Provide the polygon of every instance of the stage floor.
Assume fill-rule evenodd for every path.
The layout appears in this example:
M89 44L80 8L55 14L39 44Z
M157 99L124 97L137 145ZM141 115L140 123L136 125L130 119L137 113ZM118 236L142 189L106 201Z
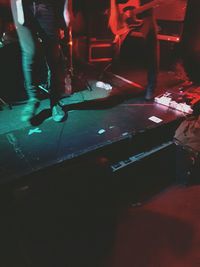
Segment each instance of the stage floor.
M112 85L112 91L97 87L97 77L91 73L91 75L86 76L91 88L87 88L75 91L71 96L63 99L63 103L68 115L64 122L60 123L56 123L52 120L49 107L49 99L42 100L38 110L38 114L32 125L20 122L20 115L24 105L23 104L13 105L11 110L5 109L0 112L0 146L2 152L0 158L0 182L3 183L17 179L31 173L55 164L79 157L83 155L121 142L125 142L151 129L158 129L173 122L178 122L184 115L183 113L156 103L152 101L146 102L143 95L143 90L133 86L115 76L106 75L102 79ZM178 88L182 81L177 77L176 73L169 71L161 71L159 75L159 79L157 95L175 86ZM139 84L145 86L146 75L144 71L138 70L127 71L115 73L123 77ZM162 142L159 130L158 132L157 140ZM138 146L133 141L132 148L134 154L134 145ZM141 143L148 142L147 140L141 140ZM152 138L147 136L144 138Z
M97 87L95 76L86 74L92 89L76 90L72 96L63 99L65 108L68 113L66 120L61 123L55 123L52 119L50 112L48 99L42 99L34 125L20 122L20 117L24 104L13 105L11 110L7 109L0 111L0 152L1 215L1 239L2 255L0 262L4 265L12 267L17 266L36 266L40 267L59 266L71 266L75 267L84 266L106 266L108 257L112 257L111 251L115 242L117 222L124 208L128 205L143 202L165 189L174 182L174 145L168 145L172 139L175 129L186 114L151 101L146 103L143 94L144 90L134 87L115 76L107 75L104 81L112 85L112 90L107 90ZM162 71L159 76L158 95L167 90L174 88L178 90L181 82L173 72ZM145 86L145 72L137 70L116 73L143 86ZM151 155L129 166L130 157L134 156L138 159L145 154ZM122 160L125 167L120 170L119 165ZM156 149L161 147L160 151Z

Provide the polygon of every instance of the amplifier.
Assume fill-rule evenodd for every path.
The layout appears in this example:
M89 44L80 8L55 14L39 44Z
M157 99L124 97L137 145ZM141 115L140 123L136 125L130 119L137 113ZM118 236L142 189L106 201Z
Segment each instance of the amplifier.
M157 20L158 30L158 38L159 40L175 42L176 43L180 42L183 32L184 22L182 21L171 21L161 20Z
M170 2L168 4L167 1L162 5L162 3L159 7L155 8L155 15L158 20L177 21L184 21L187 7L189 1L187 0L176 0L172 1L168 1Z
M81 36L83 37L74 38L73 41L73 50L74 56L75 58L90 62L90 63L101 62L110 62L112 61L115 54L115 43L110 39L105 39L89 38L89 41L86 36Z
M89 62L110 62L112 61L115 54L115 43L110 39L100 39L92 38L90 39L89 48Z
M173 21L157 20L158 29L158 33L157 35L158 39L162 41L166 41L175 43L179 43L181 40L181 39L183 32L184 22L177 21ZM139 31L132 31L130 36L142 38L143 36L141 32Z

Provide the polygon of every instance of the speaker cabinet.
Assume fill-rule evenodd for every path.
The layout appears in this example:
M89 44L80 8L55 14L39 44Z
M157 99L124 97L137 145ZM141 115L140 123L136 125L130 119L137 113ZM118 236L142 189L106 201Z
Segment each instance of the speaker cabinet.
M114 44L112 40L111 39L105 40L97 40L96 38L92 38L90 39L89 50L89 62L111 62L113 58L115 53Z
M173 1L169 1L169 3L165 3L168 1L165 2L155 9L155 13L156 17L158 20L177 21L184 21L185 17L186 10L187 8L187 4L188 0L175 0Z

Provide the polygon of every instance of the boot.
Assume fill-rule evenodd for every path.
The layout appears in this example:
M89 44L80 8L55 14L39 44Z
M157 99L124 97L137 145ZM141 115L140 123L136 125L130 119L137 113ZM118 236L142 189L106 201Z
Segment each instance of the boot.
M36 114L36 112L40 104L40 101L37 99L30 99L23 110L21 116L21 121L24 122L31 121L34 117Z
M154 99L154 96L157 84L157 72L158 71L152 70L148 72L148 82L145 92L145 100L150 101Z

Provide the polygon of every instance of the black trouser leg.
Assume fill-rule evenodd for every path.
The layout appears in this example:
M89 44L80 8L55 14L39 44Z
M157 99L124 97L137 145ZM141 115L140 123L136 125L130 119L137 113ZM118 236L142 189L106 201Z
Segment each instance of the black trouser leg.
M155 92L155 91L157 84L157 80L159 68L159 46L155 31L151 31L147 36L146 38L146 42L147 60L147 78L146 97L148 98L152 98Z
M37 85L38 81L36 75L37 64L36 57L37 50L36 45L39 36L41 38L44 49L46 59L50 70L51 76L51 88L50 93L52 102L57 102L60 97L62 89L64 77L63 75L60 54L59 46L58 31L54 11L50 4L46 4L40 3L33 6L32 4L27 7L27 23L25 20L25 25L19 25L18 20L16 6L16 1L12 0L11 3L13 16L15 23L17 27L17 31L22 52L22 64L24 75L26 89L28 94L29 98L37 98Z
M25 82L25 86L29 99L33 99L37 98L37 92L36 87L37 85L35 73L36 67L36 39L33 34L31 28L28 27L23 25L19 24L18 19L16 6L16 2L17 1L13 0L11 2L11 7L14 21L17 29L17 33L19 38L19 42L21 47L22 61L22 66L24 77Z

